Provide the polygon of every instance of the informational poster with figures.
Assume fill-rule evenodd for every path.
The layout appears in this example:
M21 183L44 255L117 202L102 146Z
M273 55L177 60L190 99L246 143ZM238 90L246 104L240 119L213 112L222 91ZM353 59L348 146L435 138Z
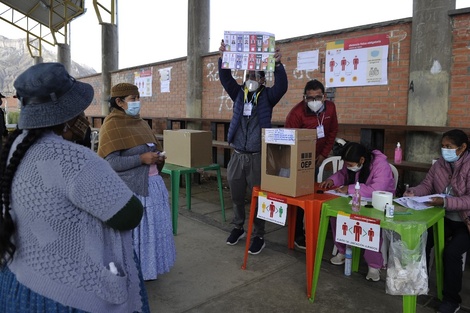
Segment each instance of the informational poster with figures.
M371 85L384 85L388 84L387 66L387 61L389 45L389 40L388 35L384 34L336 41L327 43L325 65L325 77L326 87L366 86Z
M337 215L336 234L336 241L345 244L358 247L369 250L375 251L379 251L380 233L380 220L371 218L364 216L352 214L347 214L343 212L339 212Z
M264 220L280 225L284 226L286 221L287 211L287 206L286 199L278 196L273 196L267 193L263 192L259 192L258 197L258 210L257 217Z
M152 79L153 69L151 68L145 68L138 71L139 72L134 72L135 77L134 79L134 83L138 88L140 96L141 97L151 97L152 95Z
M245 70L251 70L273 72L275 68L275 61L274 57L275 51L275 38L274 34L262 32L224 31L224 41L226 50L223 55L222 62L222 68L228 69Z

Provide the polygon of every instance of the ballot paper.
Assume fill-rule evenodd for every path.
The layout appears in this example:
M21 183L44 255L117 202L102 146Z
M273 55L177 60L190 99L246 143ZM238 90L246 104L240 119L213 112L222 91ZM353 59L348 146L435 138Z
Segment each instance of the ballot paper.
M436 197L447 197L450 195L442 194L434 194L425 196L416 197L418 196L412 197L403 197L395 199L393 201L405 207L416 210L422 210L434 207L426 204L426 203L431 201L431 198Z

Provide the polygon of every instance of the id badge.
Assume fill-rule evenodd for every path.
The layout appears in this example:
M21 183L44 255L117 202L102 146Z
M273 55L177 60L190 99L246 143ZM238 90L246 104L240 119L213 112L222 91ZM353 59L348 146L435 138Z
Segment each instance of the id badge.
M246 116L251 116L252 110L253 105L252 104L251 102L248 102L244 104L243 115Z
M323 125L319 125L319 127L318 125L316 129L317 131L317 137L318 139L326 137L325 136L324 129Z

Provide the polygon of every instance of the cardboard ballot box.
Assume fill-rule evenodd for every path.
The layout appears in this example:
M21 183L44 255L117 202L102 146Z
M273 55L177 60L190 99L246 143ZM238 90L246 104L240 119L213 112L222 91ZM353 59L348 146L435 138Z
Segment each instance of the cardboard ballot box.
M315 160L316 130L310 129L265 128L262 134L262 158L261 189L267 191L294 197L310 194L314 192L315 172Z
M167 158L165 162L186 167L195 167L206 166L212 164L212 134L210 131L206 131L186 129L182 129L178 130L164 130L164 148Z

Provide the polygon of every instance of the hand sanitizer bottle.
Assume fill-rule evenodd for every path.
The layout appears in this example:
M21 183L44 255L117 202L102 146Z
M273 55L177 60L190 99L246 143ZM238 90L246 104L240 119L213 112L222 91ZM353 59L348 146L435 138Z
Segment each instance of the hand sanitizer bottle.
M361 204L360 185L358 181L357 180L355 187L355 191L352 197L352 210L356 212L359 212L360 210Z
M345 254L345 261L344 274L345 276L349 276L351 275L352 265L352 250L351 246L347 245L346 247Z
M398 164L401 163L402 159L402 151L401 146L399 141L395 149L394 158L394 163Z

